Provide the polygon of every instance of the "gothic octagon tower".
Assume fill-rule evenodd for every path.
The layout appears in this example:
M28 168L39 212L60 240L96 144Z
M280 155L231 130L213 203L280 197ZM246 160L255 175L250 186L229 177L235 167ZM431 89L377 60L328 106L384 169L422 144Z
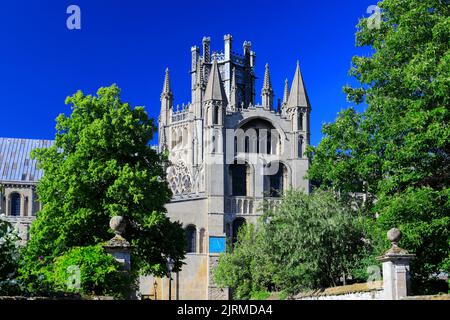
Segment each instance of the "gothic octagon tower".
M202 38L202 53L197 45L191 48L191 102L175 107L167 68L161 98L161 107L159 121L159 152L168 152L171 164L167 172L167 179L174 196L167 206L169 219L183 223L188 240L188 252L183 270L177 274L172 282L172 299L229 299L228 290L218 288L214 284L211 271L222 251L236 239L237 230L242 223L253 223L261 213L260 208L265 199L269 205L277 204L284 189L293 187L309 192L309 182L304 178L310 163L304 153L310 141L310 118L311 108L298 61L290 89L286 78L282 102L274 106L274 96L268 64L266 64L260 105L255 102L255 54L251 49L251 42L244 42L242 55L232 51L232 37L228 34L224 38L224 51L211 53L210 38ZM168 279L155 279L147 277L141 280L141 293L155 295L159 299L168 299Z

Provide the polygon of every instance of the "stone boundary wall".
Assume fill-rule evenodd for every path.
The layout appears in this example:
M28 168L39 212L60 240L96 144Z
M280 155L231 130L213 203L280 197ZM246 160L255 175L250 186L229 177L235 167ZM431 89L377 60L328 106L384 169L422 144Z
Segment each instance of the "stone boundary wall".
M437 295L430 295L416 296L412 296L404 297L400 300L450 300L450 294L441 294Z
M70 295L72 296L50 297L45 297L41 296L37 297L15 296L0 296L0 301L8 301L29 300L41 301L48 300L114 300L114 298L110 296L86 296Z
M329 288L312 292L300 294L294 297L294 300L383 300L383 281L375 281L368 283L361 283L343 286Z

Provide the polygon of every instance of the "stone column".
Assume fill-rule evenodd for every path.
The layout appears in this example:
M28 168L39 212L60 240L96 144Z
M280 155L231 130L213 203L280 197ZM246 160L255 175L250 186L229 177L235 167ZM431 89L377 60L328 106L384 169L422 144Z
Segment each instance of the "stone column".
M33 216L33 211L34 195L34 190L32 189L30 189L30 194L28 198L28 216Z
M4 213L6 216L6 209L5 205L3 201L4 195L4 193L2 189L2 185L0 183L0 214Z
M7 195L6 195L5 212L7 216L11 215L11 203L10 194L9 194Z
M25 195L21 193L20 194L20 216L25 216Z
M393 228L387 232L387 238L391 241L392 247L382 256L377 258L381 263L382 261L384 298L386 300L398 300L409 295L410 295L410 262L415 256L414 254L410 254L405 250L398 247L398 242L401 238L401 234L400 230Z
M130 271L131 267L131 253L132 247L128 241L124 239L121 235L125 229L125 221L123 217L119 216L116 216L110 219L110 226L116 235L103 247L105 251L113 256L116 260L122 264L125 271Z
M202 228L196 230L196 239L197 243L196 248L196 253L198 253L198 254L202 253L202 249L201 247L202 243L201 236L202 238L201 230L202 232Z

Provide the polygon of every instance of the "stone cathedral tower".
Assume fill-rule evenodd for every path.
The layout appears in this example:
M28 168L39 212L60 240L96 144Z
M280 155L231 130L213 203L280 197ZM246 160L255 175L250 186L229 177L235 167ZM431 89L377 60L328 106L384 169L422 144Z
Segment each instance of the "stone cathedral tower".
M174 107L169 70L166 69L161 99L161 108L159 120L159 150L168 152L171 164L167 172L167 179L173 193L172 201L167 205L168 216L173 220L180 221L185 228L188 241L186 260L182 271L177 274L172 282L172 299L225 299L229 297L228 290L215 287L211 271L221 252L235 241L238 228L244 223L256 222L262 202L266 200L268 205L276 205L284 189L292 187L309 191L309 182L304 179L309 163L304 152L310 140L310 118L311 108L298 61L290 89L286 78L282 101L275 107L269 65L265 65L264 77L260 105L255 101L255 67L256 55L251 49L251 42L244 42L242 55L234 52L231 35L225 35L223 52L211 52L210 38L203 38L201 52L198 46L191 47L191 102ZM143 278L141 282L141 293L155 295L157 299L168 299L168 279Z

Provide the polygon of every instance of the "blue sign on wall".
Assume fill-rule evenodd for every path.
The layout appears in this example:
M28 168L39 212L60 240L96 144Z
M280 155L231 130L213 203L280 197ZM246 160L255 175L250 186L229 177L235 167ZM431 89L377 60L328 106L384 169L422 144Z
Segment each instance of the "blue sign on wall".
M224 237L215 237L211 236L210 238L209 236L209 252L212 253L224 253L226 250L226 238Z

